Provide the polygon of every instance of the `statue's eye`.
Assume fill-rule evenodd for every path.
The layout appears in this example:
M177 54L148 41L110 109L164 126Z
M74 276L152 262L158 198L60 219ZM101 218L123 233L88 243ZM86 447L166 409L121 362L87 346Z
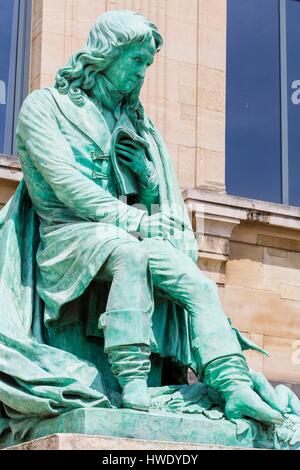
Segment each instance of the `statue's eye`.
M136 57L134 60L138 63L140 63L138 64L142 63L142 59L140 57Z

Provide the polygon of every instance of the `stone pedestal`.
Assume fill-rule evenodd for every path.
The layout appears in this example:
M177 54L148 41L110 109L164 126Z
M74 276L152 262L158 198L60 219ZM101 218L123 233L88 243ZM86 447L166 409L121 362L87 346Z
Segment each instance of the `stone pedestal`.
M178 451L213 450L246 450L246 448L233 447L213 445L197 445L180 443L164 442L123 438L115 438L95 435L69 434L54 434L49 436L26 442L26 443L10 447L2 450L102 450L120 451L141 450L165 451L172 450Z
M260 431L260 426L248 427L239 433L236 425L224 419L210 419L200 414L190 414L174 413L157 410L149 413L123 409L79 409L54 418L47 419L37 423L22 442L14 440L10 434L0 441L0 449L22 444L24 449L37 444L33 443L24 445L24 441L32 441L44 437L40 446L74 446L94 446L109 449L111 444L116 448L128 445L133 446L138 445L145 449L149 446L158 445L157 449L172 448L187 448L181 446L198 446L202 447L212 446L217 447L222 446L252 448L273 448L273 440L266 440L264 435ZM86 435L83 439L78 441L78 435ZM69 437L60 437L66 433ZM128 447L132 449L136 447Z

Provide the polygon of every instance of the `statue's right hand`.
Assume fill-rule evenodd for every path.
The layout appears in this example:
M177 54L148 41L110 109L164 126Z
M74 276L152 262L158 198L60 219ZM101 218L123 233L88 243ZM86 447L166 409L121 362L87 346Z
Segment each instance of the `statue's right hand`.
M184 230L183 224L175 219L162 212L160 212L150 216L145 215L142 219L139 227L139 231L142 237L149 238L160 237L164 239L168 239L169 237L174 235L175 230Z

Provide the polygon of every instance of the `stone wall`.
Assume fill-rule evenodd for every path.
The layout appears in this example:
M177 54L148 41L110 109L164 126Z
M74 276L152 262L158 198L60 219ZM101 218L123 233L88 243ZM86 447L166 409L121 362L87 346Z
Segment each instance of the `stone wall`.
M271 380L298 383L300 385L300 246L299 231L270 227L260 224L245 223L234 229L230 243L230 253L226 273L226 285L224 295L224 307L241 330L251 333L251 338L270 353L269 358L252 354L253 367L264 372Z
M255 352L247 353L250 364L254 369L263 372L272 381L289 383L300 396L300 209L297 208L237 197L220 195L193 189L185 192L185 199L194 212L194 225L197 235L199 250L199 266L207 275L218 283L223 306L226 313L231 319L233 324L269 353L270 358Z

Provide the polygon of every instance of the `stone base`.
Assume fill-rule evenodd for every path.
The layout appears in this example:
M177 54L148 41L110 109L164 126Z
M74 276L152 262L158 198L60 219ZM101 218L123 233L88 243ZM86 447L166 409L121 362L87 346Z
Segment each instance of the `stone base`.
M97 436L74 434L56 434L31 441L4 449L2 450L109 450L113 451L120 450L126 451L133 450L155 450L153 451L169 450L182 451L189 450L193 451L198 450L250 450L245 448L232 447L212 445L198 445L178 443L151 441L123 438L116 438L101 436Z
M126 443L141 443L138 445L154 445L155 441L170 445L173 447L178 445L183 446L221 446L253 448L273 448L273 443L264 439L259 432L259 428L254 432L250 429L238 436L236 425L224 419L218 420L213 420L199 414L185 414L160 411L143 412L123 409L103 409L80 409L52 418L46 419L37 423L22 442L14 440L10 434L0 440L0 448L5 448L21 444L26 447L25 441L31 441L44 437L43 443L48 443L52 445L61 445L61 434L74 436L65 438L64 445L81 445L85 442L89 445L101 445L105 447L107 442L117 446L122 446ZM76 435L88 435L78 442ZM54 436L50 438L45 436Z

